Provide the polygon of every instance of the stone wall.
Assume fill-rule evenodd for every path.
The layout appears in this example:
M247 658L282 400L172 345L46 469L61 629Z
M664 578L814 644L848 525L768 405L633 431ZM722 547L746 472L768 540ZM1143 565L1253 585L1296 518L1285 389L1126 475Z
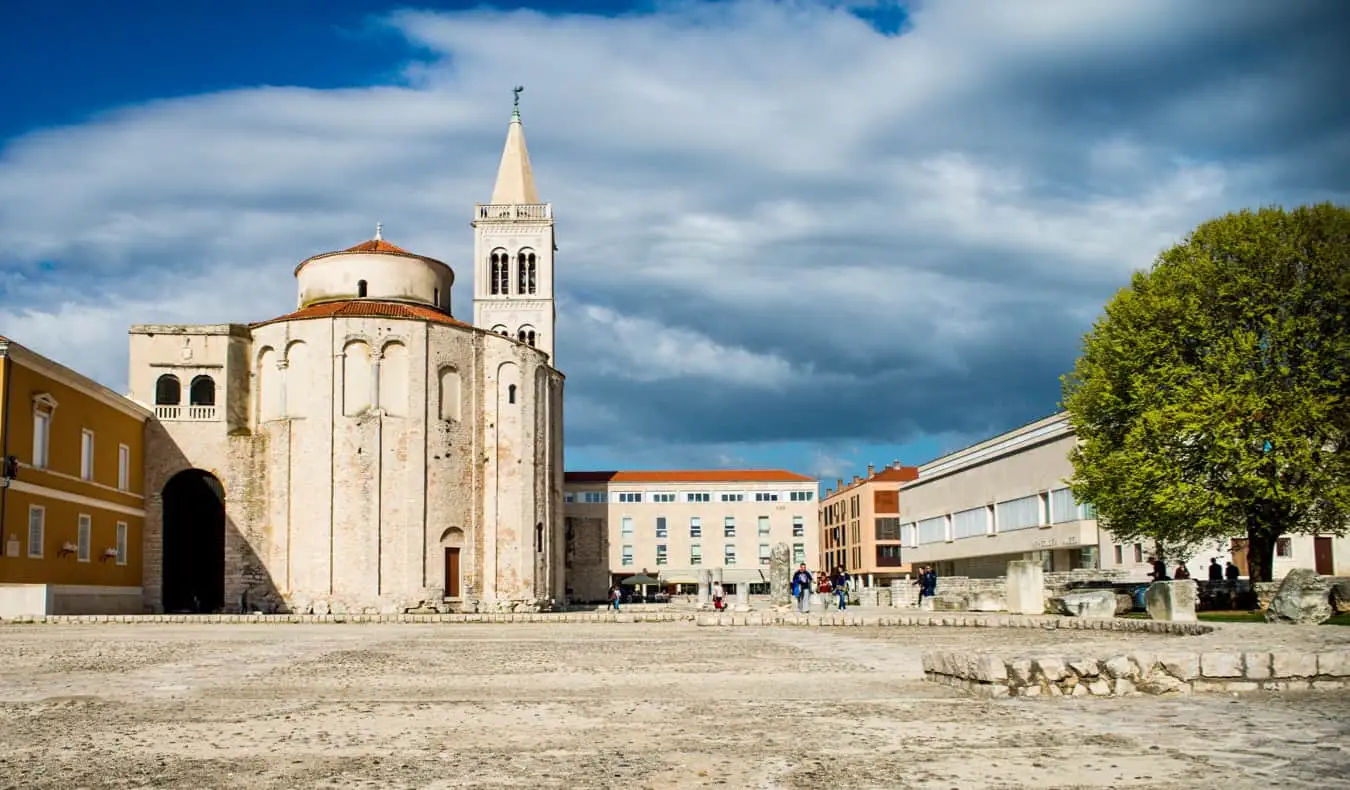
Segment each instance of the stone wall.
M935 609L950 611L964 611L970 608L972 600L978 597L987 600L992 596L1003 596L1006 591L1006 576L990 578L975 578L960 576L939 576L935 600ZM1110 587L1127 583L1129 575L1125 569L1113 568L1109 569L1084 569L1044 573L1045 600L1058 596L1072 589L1086 587Z
M980 696L1125 696L1137 694L1187 694L1195 692L1239 692L1350 688L1350 649L1321 652L1249 652L1161 653L1133 652L1102 659L1088 657L1055 655L1009 658L980 653L934 652L923 655L923 669L928 680L965 689Z

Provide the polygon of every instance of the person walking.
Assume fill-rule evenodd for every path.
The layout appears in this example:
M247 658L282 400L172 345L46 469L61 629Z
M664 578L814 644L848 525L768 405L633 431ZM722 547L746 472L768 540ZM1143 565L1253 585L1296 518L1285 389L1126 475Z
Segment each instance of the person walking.
M715 610L720 611L724 608L724 589L721 581L714 581L711 588L711 593L713 600Z
M1213 557L1209 566L1208 567L1208 577L1210 581L1223 581L1224 575L1223 576L1224 571L1223 567L1219 565L1217 557Z
M924 586L926 597L931 599L935 597L938 577L934 566L928 566L926 570L926 580Z
M1228 561L1225 572L1228 581L1239 581L1241 573L1239 568L1232 561Z
M810 599L812 591L812 576L805 563L801 563L798 569L791 579L791 586L792 594L797 602L798 612L805 614L810 612Z
M620 586L616 584L611 588L609 596L612 609L617 613L619 611L622 594Z
M830 579L833 590L837 597L839 611L845 611L847 608L847 597L848 587L851 580L849 575L846 571L843 566L837 566L834 573Z
M918 607L921 608L924 598L927 594L928 588L927 578L928 570L928 566L920 566L915 580L913 584L919 587Z

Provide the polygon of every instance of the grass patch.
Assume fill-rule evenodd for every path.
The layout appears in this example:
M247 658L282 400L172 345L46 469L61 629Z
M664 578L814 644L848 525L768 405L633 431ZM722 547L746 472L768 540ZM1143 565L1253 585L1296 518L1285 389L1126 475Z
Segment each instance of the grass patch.
M1210 611L1197 613L1197 619L1203 622L1265 623L1264 613L1256 612ZM1329 625L1350 626L1350 614L1336 614L1321 625Z

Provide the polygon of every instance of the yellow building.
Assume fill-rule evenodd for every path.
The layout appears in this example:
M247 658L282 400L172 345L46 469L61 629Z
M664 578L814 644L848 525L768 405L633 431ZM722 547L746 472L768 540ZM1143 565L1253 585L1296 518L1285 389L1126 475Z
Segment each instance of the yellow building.
M151 412L109 389L9 339L0 337L0 456L4 461L0 483L0 618L19 615L141 613L142 545L144 502L142 482L144 431Z

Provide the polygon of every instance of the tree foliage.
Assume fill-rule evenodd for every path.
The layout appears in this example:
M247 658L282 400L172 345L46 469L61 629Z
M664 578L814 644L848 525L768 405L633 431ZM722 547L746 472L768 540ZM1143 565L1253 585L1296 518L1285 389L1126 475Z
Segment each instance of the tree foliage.
M1094 504L1107 529L1123 540L1149 539L1185 558L1201 544L1220 544L1245 533L1252 579L1269 581L1276 538L1289 533L1344 533L1350 516L1350 377L1350 210L1327 203L1288 211L1276 208L1230 214L1204 223L1113 297L1085 340L1081 357L1063 383L1064 403L1080 442L1072 455L1074 496Z

